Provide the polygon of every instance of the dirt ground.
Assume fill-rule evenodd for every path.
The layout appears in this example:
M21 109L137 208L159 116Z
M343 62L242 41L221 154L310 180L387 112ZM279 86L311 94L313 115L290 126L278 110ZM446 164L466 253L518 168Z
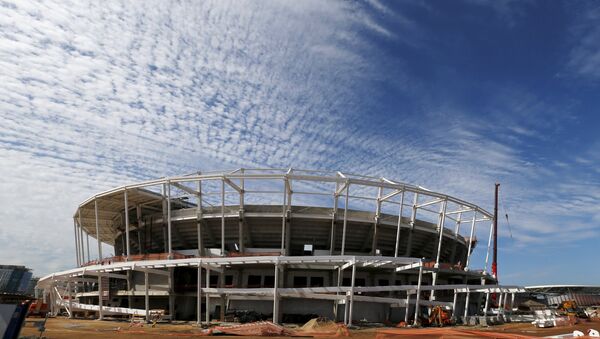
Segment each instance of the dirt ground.
M165 323L158 324L153 329L149 324L142 327L132 327L128 321L106 321L60 318L50 318L46 324L46 331L43 335L47 338L83 338L87 339L98 338L113 338L117 337L126 338L139 338L190 337L202 336L202 331L195 324L189 323L169 324ZM580 323L572 326L549 328L536 328L528 323L514 323L484 328L480 327L454 327L475 330L497 332L508 334L517 334L540 337L571 333L575 330L585 331L591 328L600 330L600 321ZM380 328L369 328L350 331L352 338L365 339L375 338ZM29 323L21 332L21 336L27 336L40 335ZM28 321L39 321L39 318L29 318Z

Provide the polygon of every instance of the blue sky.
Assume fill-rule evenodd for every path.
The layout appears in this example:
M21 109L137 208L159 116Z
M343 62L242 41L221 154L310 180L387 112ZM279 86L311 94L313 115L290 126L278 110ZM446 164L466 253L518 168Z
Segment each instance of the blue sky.
M384 176L445 192L492 210L494 181L501 182L502 206L509 214L512 238L505 221L501 222L499 266L501 282L520 284L583 283L598 284L600 271L590 269L600 258L600 148L598 102L600 79L600 5L593 1L400 1L388 2L318 1L88 2L6 1L0 2L0 188L0 257L3 262L30 265L39 275L71 267L75 262L71 217L77 204L96 192L136 180L210 169L265 166L327 169Z

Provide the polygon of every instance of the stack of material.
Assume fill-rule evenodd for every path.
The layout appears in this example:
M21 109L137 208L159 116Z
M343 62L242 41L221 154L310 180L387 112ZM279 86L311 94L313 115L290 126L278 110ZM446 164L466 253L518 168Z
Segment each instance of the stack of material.
M227 326L217 326L213 328L213 333L221 333L229 335L252 336L289 336L293 334L293 332L271 322L257 322L253 323L239 325L226 327Z
M541 328L553 327L556 326L556 315L550 310L537 310L536 309L535 314L536 319L532 322L536 327Z
M309 321L302 326L297 332L296 330L296 335L308 336L317 337L349 336L350 334L347 328L344 324L338 324L326 318L314 318Z
M578 320L576 316L562 316L558 315L552 310L536 310L535 315L536 319L532 322L536 327L541 328L554 327L567 326L571 326L577 324Z

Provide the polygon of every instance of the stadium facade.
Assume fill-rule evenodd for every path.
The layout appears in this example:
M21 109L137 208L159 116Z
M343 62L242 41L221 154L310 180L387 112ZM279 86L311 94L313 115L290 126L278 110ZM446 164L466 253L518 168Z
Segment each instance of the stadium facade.
M309 314L323 316L350 324L362 319L370 321L418 321L419 315L427 306L441 306L452 310L458 321L486 312L491 305L490 294L499 295L498 303L507 305L522 288L515 286L500 286L488 272L493 215L476 205L442 193L380 177L293 169L239 169L231 171L198 173L130 184L97 194L79 205L74 215L75 268L42 277L37 285L43 288L55 314L64 310L72 317L80 311L92 312L100 318L113 314L149 316L161 310L172 319L206 321L222 318L233 310L251 310L272 318L274 322L287 322ZM487 250L479 251L485 258L474 258L477 228L488 231ZM104 256L102 243L113 246L115 255ZM483 268L472 268L474 259L485 264ZM89 252L97 252L100 259L92 258Z

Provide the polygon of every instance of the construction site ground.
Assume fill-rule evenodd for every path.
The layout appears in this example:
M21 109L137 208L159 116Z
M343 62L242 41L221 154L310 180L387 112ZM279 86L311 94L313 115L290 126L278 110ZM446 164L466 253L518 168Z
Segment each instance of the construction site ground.
M180 323L174 324L160 323L153 327L144 323L144 327L132 326L126 321L113 321L107 320L103 321L80 319L70 319L61 317L47 319L45 338L113 338L117 337L128 338L132 337L147 338L182 337L194 337L203 335L202 330L193 323ZM571 333L575 330L579 330L585 333L589 328L600 330L600 321L596 320L568 326L548 328L537 328L528 323L513 323L488 327L468 327L456 326L433 330L435 331L442 330L441 334L444 338L453 336L443 336L443 329L460 329L481 331L482 337L489 337L489 332L537 337L541 337ZM379 331L386 331L391 330L405 338L412 337L432 337L429 332L433 328L417 329L398 329L394 328L370 327L372 328L350 329L350 337L362 339L375 338ZM21 336L34 336L40 334L35 328L28 325L22 329ZM37 318L29 318L28 320L37 321L44 320Z

